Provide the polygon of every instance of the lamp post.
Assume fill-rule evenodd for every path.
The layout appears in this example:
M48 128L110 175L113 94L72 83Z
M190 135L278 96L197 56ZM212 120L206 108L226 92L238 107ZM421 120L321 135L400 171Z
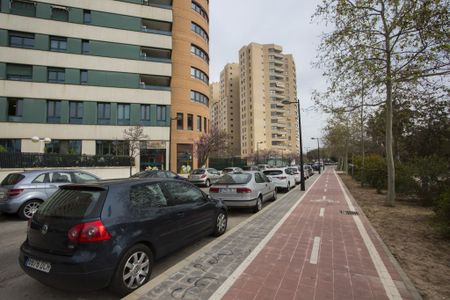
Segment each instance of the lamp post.
M172 137L172 121L178 119L178 117L174 117L173 119L171 116L170 120L169 129L169 170L172 171ZM178 173L176 169L175 173Z
M298 108L298 116L299 136L299 140L300 160L300 166L301 182L300 187L301 191L305 191L305 182L304 167L304 163L302 145L302 137L301 120L300 101L298 98L297 101L293 101L285 100L282 101L282 104L297 104Z
M319 138L312 137L311 139L313 140L317 140L317 144L318 158L318 164L319 164L318 168L319 170L319 174L321 174L321 168L320 157L320 153Z
M52 139L47 137L43 138L39 138L38 136L32 136L31 139L33 143L40 143L40 148L41 146L40 152L43 153L45 152L45 144L47 144L51 143Z
M258 143L257 141L257 164L259 164L259 144L265 143L263 141L259 141Z

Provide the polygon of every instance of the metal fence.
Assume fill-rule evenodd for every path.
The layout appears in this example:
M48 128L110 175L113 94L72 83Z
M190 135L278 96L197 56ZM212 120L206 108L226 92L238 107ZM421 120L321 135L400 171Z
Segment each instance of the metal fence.
M0 153L0 168L48 168L71 167L120 167L134 165L134 159L128 156L98 155L93 156L89 155L56 154L30 153L7 153Z

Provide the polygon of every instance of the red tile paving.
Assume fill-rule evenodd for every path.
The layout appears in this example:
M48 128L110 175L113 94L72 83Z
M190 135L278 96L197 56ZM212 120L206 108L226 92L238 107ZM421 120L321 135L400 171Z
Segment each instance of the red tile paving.
M359 217L382 261L390 275L401 297L388 296L385 288L372 259L368 249L352 215L344 215L339 212L350 210L338 181L337 176L332 169L328 169L318 180L305 195L302 201L292 212L267 243L224 295L223 299L315 299L319 300L330 299L409 299L413 298L402 281L401 277L387 255L364 215L360 213ZM320 245L317 264L310 263L311 254L315 237L320 237ZM321 207L325 209L323 217L319 216ZM356 210L360 211L358 204L351 202ZM324 195L327 201L322 201Z

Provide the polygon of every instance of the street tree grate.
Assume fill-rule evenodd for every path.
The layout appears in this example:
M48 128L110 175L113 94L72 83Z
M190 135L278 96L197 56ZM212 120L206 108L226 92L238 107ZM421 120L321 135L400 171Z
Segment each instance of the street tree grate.
M346 215L358 215L360 214L356 211L346 211L340 210L340 213Z

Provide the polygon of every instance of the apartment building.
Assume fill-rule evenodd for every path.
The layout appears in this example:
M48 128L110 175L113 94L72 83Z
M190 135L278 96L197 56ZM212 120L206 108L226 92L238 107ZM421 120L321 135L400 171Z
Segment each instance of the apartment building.
M241 156L246 157L259 150L268 149L280 154L287 153L299 153L299 145L298 110L296 104L283 104L283 100L296 101L297 97L295 64L292 55L283 54L282 47L274 44L263 44L252 43L241 48L239 52L240 79L241 139Z
M229 157L240 157L241 151L240 110L240 106L239 95L240 91L239 87L240 77L240 68L238 63L231 63L226 65L220 74L220 91L218 109L218 129L226 133L228 137L226 153L222 153Z
M219 111L220 91L220 84L219 82L215 82L210 84L210 115L211 125L210 123L211 128L219 128Z
M172 79L171 83L172 99L172 115L171 120L176 120L176 125L172 123L171 140L171 162L170 169L177 172L200 167L195 152L195 141L199 139L201 135L207 133L210 126L209 97L209 0L196 0L188 1L174 0L173 5L172 58Z

